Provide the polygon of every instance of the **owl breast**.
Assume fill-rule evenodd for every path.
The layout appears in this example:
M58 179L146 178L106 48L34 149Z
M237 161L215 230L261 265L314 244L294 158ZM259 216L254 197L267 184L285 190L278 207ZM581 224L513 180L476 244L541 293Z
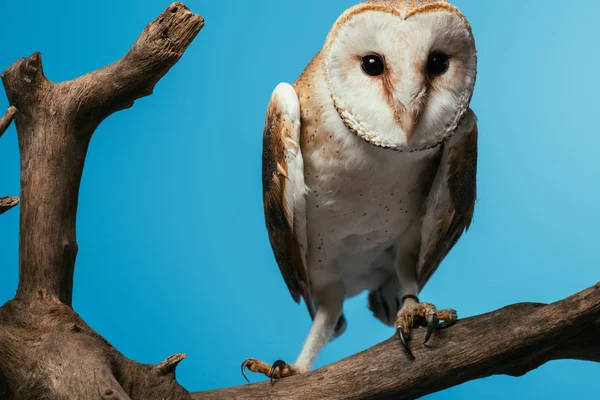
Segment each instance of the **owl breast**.
M424 203L433 179L438 159L439 149L409 153L379 148L364 141L347 129L334 108L318 64L312 63L295 85L301 107L301 146L304 163L305 182L309 190L306 209L308 250L307 259L309 273L320 277L311 281L326 285L327 279L336 279L336 274L342 277L346 291L346 297L351 297L365 290L374 290L395 274L394 259L400 253L418 253Z

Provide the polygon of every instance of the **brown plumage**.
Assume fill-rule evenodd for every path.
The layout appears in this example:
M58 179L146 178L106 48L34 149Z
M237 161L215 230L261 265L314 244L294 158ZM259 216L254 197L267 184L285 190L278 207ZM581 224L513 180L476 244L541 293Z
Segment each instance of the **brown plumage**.
M282 112L280 100L276 96L268 106L263 134L263 198L265 218L268 233L273 252L281 273L293 299L298 303L303 298L310 315L314 319L316 304L311 291L310 278L302 256L302 250L296 234L298 226L294 224L293 212L285 194L289 185L293 185L288 176L289 158L286 153L296 140L294 132L293 122ZM305 140L311 137L306 131L312 129L313 116L307 113L302 116L302 129L300 134L303 149L316 145L321 147L327 139L331 140L331 136L322 134L311 136L320 138L316 143ZM342 314L338 319L332 339L342 334L346 326L345 318ZM318 121L319 114L314 112L314 121ZM305 98L304 105L310 104L310 99ZM297 82L299 86L303 87L301 77Z
M450 137L443 145L443 150L436 178L442 181L441 186L448 190L442 197L430 196L424 217L434 221L436 227L422 236L421 247L417 269L417 279L419 288L422 289L465 230L469 228L473 216L476 198L477 148L478 132L476 124L471 132Z
M303 263L298 243L294 234L293 213L284 199L284 195L288 181L287 175L288 167L284 142L285 138L289 139L293 138L291 123L281 111L279 102L276 98L268 107L263 136L263 196L265 219L269 236L277 263L290 292L296 302L300 302L300 297L304 298L311 314L313 316L312 303L309 293L310 283L306 269Z

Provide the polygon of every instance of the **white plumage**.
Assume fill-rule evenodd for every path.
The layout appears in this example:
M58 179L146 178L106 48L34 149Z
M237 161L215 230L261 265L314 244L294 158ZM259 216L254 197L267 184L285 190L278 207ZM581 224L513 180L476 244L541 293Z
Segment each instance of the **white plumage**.
M297 301L303 296L314 324L294 366L279 361L272 366L250 358L241 367L276 378L308 371L318 353L329 340L343 332L346 323L342 313L344 300L366 290L370 292L369 306L380 320L396 327L405 345L412 327L429 324L432 330L442 320L450 324L457 318L453 310L436 311L433 305L416 301L418 293L470 223L474 208L477 148L476 118L468 107L473 91L476 72L476 54L470 26L462 14L446 1L426 0L419 1L395 0L362 3L344 12L333 26L324 46L293 85L281 84L275 89L268 109L264 135L263 174L265 213L269 235L278 264L292 295Z

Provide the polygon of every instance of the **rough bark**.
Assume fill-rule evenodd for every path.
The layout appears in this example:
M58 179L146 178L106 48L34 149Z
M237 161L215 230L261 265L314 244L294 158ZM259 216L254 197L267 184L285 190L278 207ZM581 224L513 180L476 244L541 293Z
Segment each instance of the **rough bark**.
M132 106L136 99L151 94L154 86L178 60L203 26L203 18L190 12L183 3L174 3L146 27L128 53L115 63L70 81L55 84L44 76L40 53L16 61L1 76L9 102L20 111L7 118L15 117L21 160L21 192L19 258L19 282L16 297L0 308L0 399L163 399L188 399L190 394L176 382L174 368L182 356L175 356L156 366L142 365L125 358L87 325L71 308L74 266L77 250L75 227L79 187L88 145L97 126L112 113Z
M19 203L19 199L17 197L11 196L7 196L3 197L0 197L0 214L2 214L7 211L14 207Z
M94 131L104 118L117 111L131 106L136 99L151 93L155 84L178 60L204 24L203 18L191 13L182 3L174 3L144 30L129 52L114 64L68 82L54 83L44 77L40 53L18 61L1 75L12 108L0 121L0 135L15 116L21 159L21 191L19 263L19 283L16 297L0 307L0 399L12 400L27 399L164 399L181 400L204 399L411 399L474 379L495 374L521 375L550 360L567 358L600 362L600 333L593 323L600 318L600 284L554 304L518 304L487 314L459 321L456 326L436 333L427 348L421 344L425 332L417 329L411 342L417 360L409 361L398 341L393 338L366 351L308 374L281 380L273 386L263 383L190 394L175 380L175 368L186 356L179 353L156 365L141 364L126 358L87 325L71 307L74 265L77 252L75 225L79 187L88 145ZM1 198L0 213L16 201Z
M9 102L19 110L15 117L21 158L21 206L19 262L20 277L17 297L37 296L44 297L56 297L67 305L71 304L73 270L77 249L75 226L79 187L89 141L96 127L110 114L132 106L136 99L151 94L156 83L176 63L203 25L203 18L193 14L182 3L174 3L160 16L146 27L129 52L115 63L70 81L54 84L44 76L40 54L36 53L13 64L1 75Z
M476 379L497 374L520 376L551 360L564 359L574 359L600 362L600 332L593 323L600 317L600 284L561 301L548 305L532 303L515 304L490 313L462 320L450 329L436 332L427 346L423 346L424 329L415 331L411 345L417 360L409 361L396 336L365 351L306 375L287 378L279 381L271 388L268 382L193 394L194 400L234 399L238 400L261 399L296 400L318 398L332 400L383 399L406 400L413 399Z
M6 112L3 117L0 118L0 137L3 137L2 136L10 125L14 118L15 113L16 115L17 109L13 106L11 106Z
M10 125L13 120L17 110L14 106L11 106L6 112L0 119L0 139ZM19 203L19 198L10 196L6 196L4 197L0 197L0 214L2 214L14 207Z

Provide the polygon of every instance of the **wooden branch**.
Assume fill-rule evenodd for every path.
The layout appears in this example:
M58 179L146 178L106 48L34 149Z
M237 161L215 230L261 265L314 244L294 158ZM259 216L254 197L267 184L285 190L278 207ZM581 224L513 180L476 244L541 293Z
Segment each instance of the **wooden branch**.
M68 306L53 298L31 300L27 299L13 299L0 308L0 400L33 399L109 399L114 400L149 399L190 400L190 394L176 382L174 373L159 374L160 366L140 364L126 358L90 327Z
M33 296L56 297L65 304L71 305L74 266L77 250L75 227L79 187L88 145L95 128L111 113L131 106L136 99L151 94L154 85L178 60L204 24L202 17L193 14L181 3L175 3L146 27L129 52L117 62L71 81L54 84L44 76L40 53L18 61L1 74L9 102L20 110L15 118L21 155L21 216L19 258L20 277L17 295L21 297Z
M18 197L7 196L5 197L0 197L0 214L2 214L5 212L18 205L19 201Z
M227 399L231 400L262 399L295 400L314 398L333 400L360 399L413 399L476 379L497 374L520 376L551 360L564 359L574 359L600 362L600 332L593 323L600 318L600 284L561 301L549 305L526 303L509 306L494 312L462 320L450 329L436 332L427 347L422 344L425 330L421 329L414 333L411 345L416 357L414 361L408 360L397 338L392 338L365 351L308 374L282 379L272 387L266 382L192 394L194 400L208 400Z
M104 68L67 82L53 83L44 76L40 54L36 53L13 64L1 76L10 103L20 111L14 116L21 155L21 202L19 253L19 284L16 297L0 308L0 398L4 400L31 399L154 399L189 400L190 394L175 381L175 367L183 358L182 354L173 356L157 366L140 364L126 358L89 327L71 308L74 266L77 250L75 227L79 187L88 146L94 131L104 118L117 111L131 106L136 99L151 94L154 86L178 60L203 26L203 18L190 12L182 3L174 3L146 27L128 53L118 61Z
M13 106L11 106L6 112L3 117L0 118L0 138L3 135L10 125L14 118L15 113L16 115L17 109Z
M17 110L14 106L11 106L6 112L0 119L0 139L10 125L13 120ZM2 214L14 207L19 203L18 197L0 197L0 214Z
M160 375L164 375L175 374L175 370L177 366L181 361L188 356L185 354L174 354L165 360L154 367L154 370Z

